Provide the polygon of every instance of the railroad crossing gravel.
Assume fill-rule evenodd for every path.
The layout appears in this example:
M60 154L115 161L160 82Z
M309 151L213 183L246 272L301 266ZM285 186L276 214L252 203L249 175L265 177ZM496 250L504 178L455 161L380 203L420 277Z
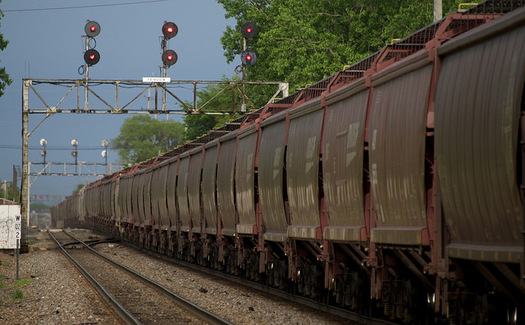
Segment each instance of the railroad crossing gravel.
M15 288L15 256L0 252L0 324L115 324L115 319L112 313L103 305L95 292L63 255L52 246L45 233L37 233L30 253L20 255L20 279L27 283L20 287L24 299L20 301L13 300L12 295ZM117 243L96 245L97 249L118 261L162 284L176 293L229 320L235 324L349 324L344 321L268 295L252 291L206 275L195 275L193 271L172 265L149 256L137 258L133 250Z

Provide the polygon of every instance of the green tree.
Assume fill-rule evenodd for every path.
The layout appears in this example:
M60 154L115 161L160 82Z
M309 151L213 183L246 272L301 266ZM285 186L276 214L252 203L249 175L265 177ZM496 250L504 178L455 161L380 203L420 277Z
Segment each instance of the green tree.
M44 211L48 211L50 210L50 206L46 204L37 202L35 203L31 203L31 210L34 211L40 211L40 212Z
M86 185L86 184L79 183L81 184L77 184L76 188L72 191L72 194L74 194L79 191L83 189Z
M12 200L16 202L20 202L20 196L18 192L18 189L14 188L13 187L13 183L11 182L7 182L7 193L4 193L3 189L3 185L4 184L0 183L0 198L4 198L8 200Z
M1 67L0 70L0 98L4 93L4 91L7 85L11 85L12 81L6 71L5 67ZM2 51L7 47L8 43L8 41L4 39L3 35L1 33L0 36L0 51ZM3 16L3 14L1 10L0 9L0 20Z
M202 107L205 103L209 103L202 109L203 114L190 114L185 116L184 120L186 128L186 140L192 140L208 133L213 129L224 125L233 119L237 118L240 116L232 112L240 110L242 99L238 89L232 96L232 90L230 89L223 91L226 85L222 84L211 84L197 92L198 101L197 102L198 107ZM212 113L218 111L225 112L229 111L233 113L224 115L214 115L204 114L204 112ZM194 106L188 102L186 103L189 107ZM233 95L235 99L231 100Z
M333 0L329 1L307 0L216 0L226 9L226 18L234 18L237 23L235 27L228 26L221 39L227 61L232 62L236 56L242 52L242 38L239 27L246 21L253 21L259 27L259 38L251 43L257 54L257 63L246 70L250 80L288 81L292 90L320 80L342 69L344 65L354 63L379 50L394 39L402 38L432 22L433 1L393 0L378 1L362 0ZM443 0L444 13L457 9L458 0Z
M137 115L125 120L120 129L120 135L110 141L110 147L119 151L119 156L124 164L133 164L147 160L160 154L168 151L183 143L184 135L184 127L181 123L170 120L161 120L153 119L148 115Z

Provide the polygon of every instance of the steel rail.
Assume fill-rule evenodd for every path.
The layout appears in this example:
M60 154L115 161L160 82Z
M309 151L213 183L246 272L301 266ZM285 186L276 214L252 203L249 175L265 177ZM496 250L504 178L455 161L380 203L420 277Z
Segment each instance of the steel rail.
M61 250L62 252L70 261L84 276L92 286L110 306L120 319L126 324L141 325L139 324L143 324L136 318L119 303L98 281L77 261L68 253L64 247L49 230L47 232L49 236Z
M209 311L173 292L162 285L146 277L123 265L113 260L93 249L89 245L68 232L62 231L68 236L84 246L93 253L119 268L123 269L123 270L147 284L157 289L172 299L183 309L192 314L211 324L222 325L234 325L234 324ZM97 242L93 242L89 244L97 244Z
M122 244L154 257L176 265L184 267L219 278L256 290L260 292L284 299L322 312L364 325L398 325L398 323L382 319L375 318L359 314L350 310L315 301L309 298L290 293L255 282L219 271L183 261L175 258L162 255L156 252L141 248L127 242L120 242Z

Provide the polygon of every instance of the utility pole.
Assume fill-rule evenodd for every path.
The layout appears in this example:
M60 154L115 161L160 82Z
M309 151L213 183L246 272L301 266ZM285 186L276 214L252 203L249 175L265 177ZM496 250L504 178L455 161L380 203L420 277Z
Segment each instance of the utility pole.
M23 98L22 117L23 121L22 130L22 143L23 153L22 162L23 166L22 167L23 171L22 176L22 182L21 186L22 190L21 210L22 220L22 224L26 224L29 226L29 181L30 176L29 175L28 150L28 146L30 134L28 132L29 110L29 88L31 85L31 80L23 80Z
M442 19L442 0L434 0L433 19L434 22L438 21Z

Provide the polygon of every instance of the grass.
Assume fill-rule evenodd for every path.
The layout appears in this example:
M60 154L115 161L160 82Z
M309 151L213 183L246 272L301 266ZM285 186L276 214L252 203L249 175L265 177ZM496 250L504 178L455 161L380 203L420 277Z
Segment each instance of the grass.
M0 282L0 288L5 288L8 286L4 283ZM0 281L1 281L6 278L6 276L1 274L0 275Z
M29 299L25 297L21 287L33 281L32 279L23 279L17 280L10 294L8 294L9 290L9 288L12 285L9 285L3 282L7 277L6 275L2 274L0 274L0 289L6 289L8 290L6 298L10 297L11 301L14 302L19 302L24 301ZM9 267L11 267L10 263L2 262L0 260L0 266Z
M21 279L17 281L16 286L19 287L27 284L32 282L34 280L28 279Z
M25 300L23 292L17 287L16 286L14 290L11 294L11 299L15 302L17 302Z
M17 281L15 285L14 290L11 294L11 298L14 302L18 302L23 301L28 299L26 298L25 298L23 293L21 289L19 288L31 282L33 281L30 279L21 279Z

